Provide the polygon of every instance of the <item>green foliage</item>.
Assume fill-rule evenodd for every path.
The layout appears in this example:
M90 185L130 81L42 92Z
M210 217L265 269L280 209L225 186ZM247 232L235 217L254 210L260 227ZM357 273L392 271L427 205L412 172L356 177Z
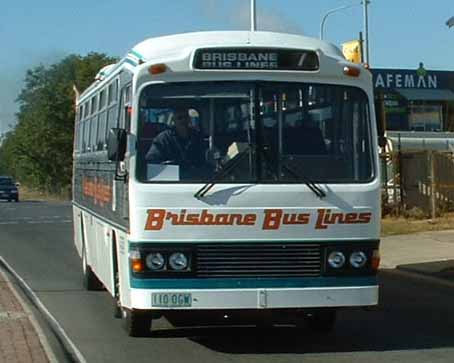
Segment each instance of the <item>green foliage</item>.
M84 90L92 83L97 72L105 65L115 63L117 59L98 53L91 53L86 56L70 55L58 63L47 67L41 65L27 71L24 86L18 97L19 111L17 115L18 120L16 128L11 132L7 134L0 146L0 174L12 175L28 186L45 192L58 193L68 189L71 183L72 171L72 156L75 112L74 107L75 94L73 89L74 85L80 90Z

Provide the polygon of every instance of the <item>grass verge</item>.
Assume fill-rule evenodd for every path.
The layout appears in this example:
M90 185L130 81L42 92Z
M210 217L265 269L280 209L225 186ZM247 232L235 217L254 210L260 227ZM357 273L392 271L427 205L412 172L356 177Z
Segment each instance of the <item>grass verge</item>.
M429 231L433 231L454 229L454 213L448 213L436 219L415 219L399 217L385 217L382 221L382 236L386 236L402 234L406 234Z
M56 194L51 194L38 191L29 188L22 185L19 189L19 195L20 201L34 201L38 200L51 201L68 201L72 199L68 196L70 195Z

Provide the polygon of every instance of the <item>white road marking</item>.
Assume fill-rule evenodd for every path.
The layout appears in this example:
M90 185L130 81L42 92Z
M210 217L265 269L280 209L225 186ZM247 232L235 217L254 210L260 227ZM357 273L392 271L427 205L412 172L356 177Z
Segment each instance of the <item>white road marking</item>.
M52 220L20 220L4 221L0 221L0 225L9 225L28 224L55 224L64 223L64 224L73 222L69 219L56 220L54 219Z
M42 220L38 221L28 221L25 223L30 224L52 224L65 223L69 223L72 221L66 220L59 220L61 221L55 220Z

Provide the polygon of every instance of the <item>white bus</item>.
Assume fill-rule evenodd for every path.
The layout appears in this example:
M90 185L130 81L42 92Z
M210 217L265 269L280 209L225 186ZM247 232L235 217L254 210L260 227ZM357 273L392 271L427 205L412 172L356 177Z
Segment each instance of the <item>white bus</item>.
M75 244L82 259L85 286L88 290L106 288L115 299L115 316L124 318L124 326L130 336L149 335L153 320L163 315L204 316L230 318L271 316L274 323L283 317L296 325L305 324L316 330L327 331L334 326L337 310L346 307L372 306L378 303L377 271L379 262L380 188L378 153L371 73L361 66L347 62L336 46L303 36L266 32L231 31L190 33L149 39L137 45L118 63L101 69L94 82L77 100L74 161L74 214Z

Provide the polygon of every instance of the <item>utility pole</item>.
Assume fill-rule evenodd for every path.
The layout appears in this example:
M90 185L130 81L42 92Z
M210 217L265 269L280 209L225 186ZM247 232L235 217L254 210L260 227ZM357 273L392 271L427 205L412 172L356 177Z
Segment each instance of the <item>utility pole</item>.
M362 1L364 12L364 17L363 15L364 21L364 26L365 46L364 48L365 52L365 57L364 57L366 64L370 65L369 43L368 19L368 5L370 4L370 0L364 0Z
M250 23L251 27L251 32L257 31L256 30L256 0L251 0L251 9L250 11L251 19Z

